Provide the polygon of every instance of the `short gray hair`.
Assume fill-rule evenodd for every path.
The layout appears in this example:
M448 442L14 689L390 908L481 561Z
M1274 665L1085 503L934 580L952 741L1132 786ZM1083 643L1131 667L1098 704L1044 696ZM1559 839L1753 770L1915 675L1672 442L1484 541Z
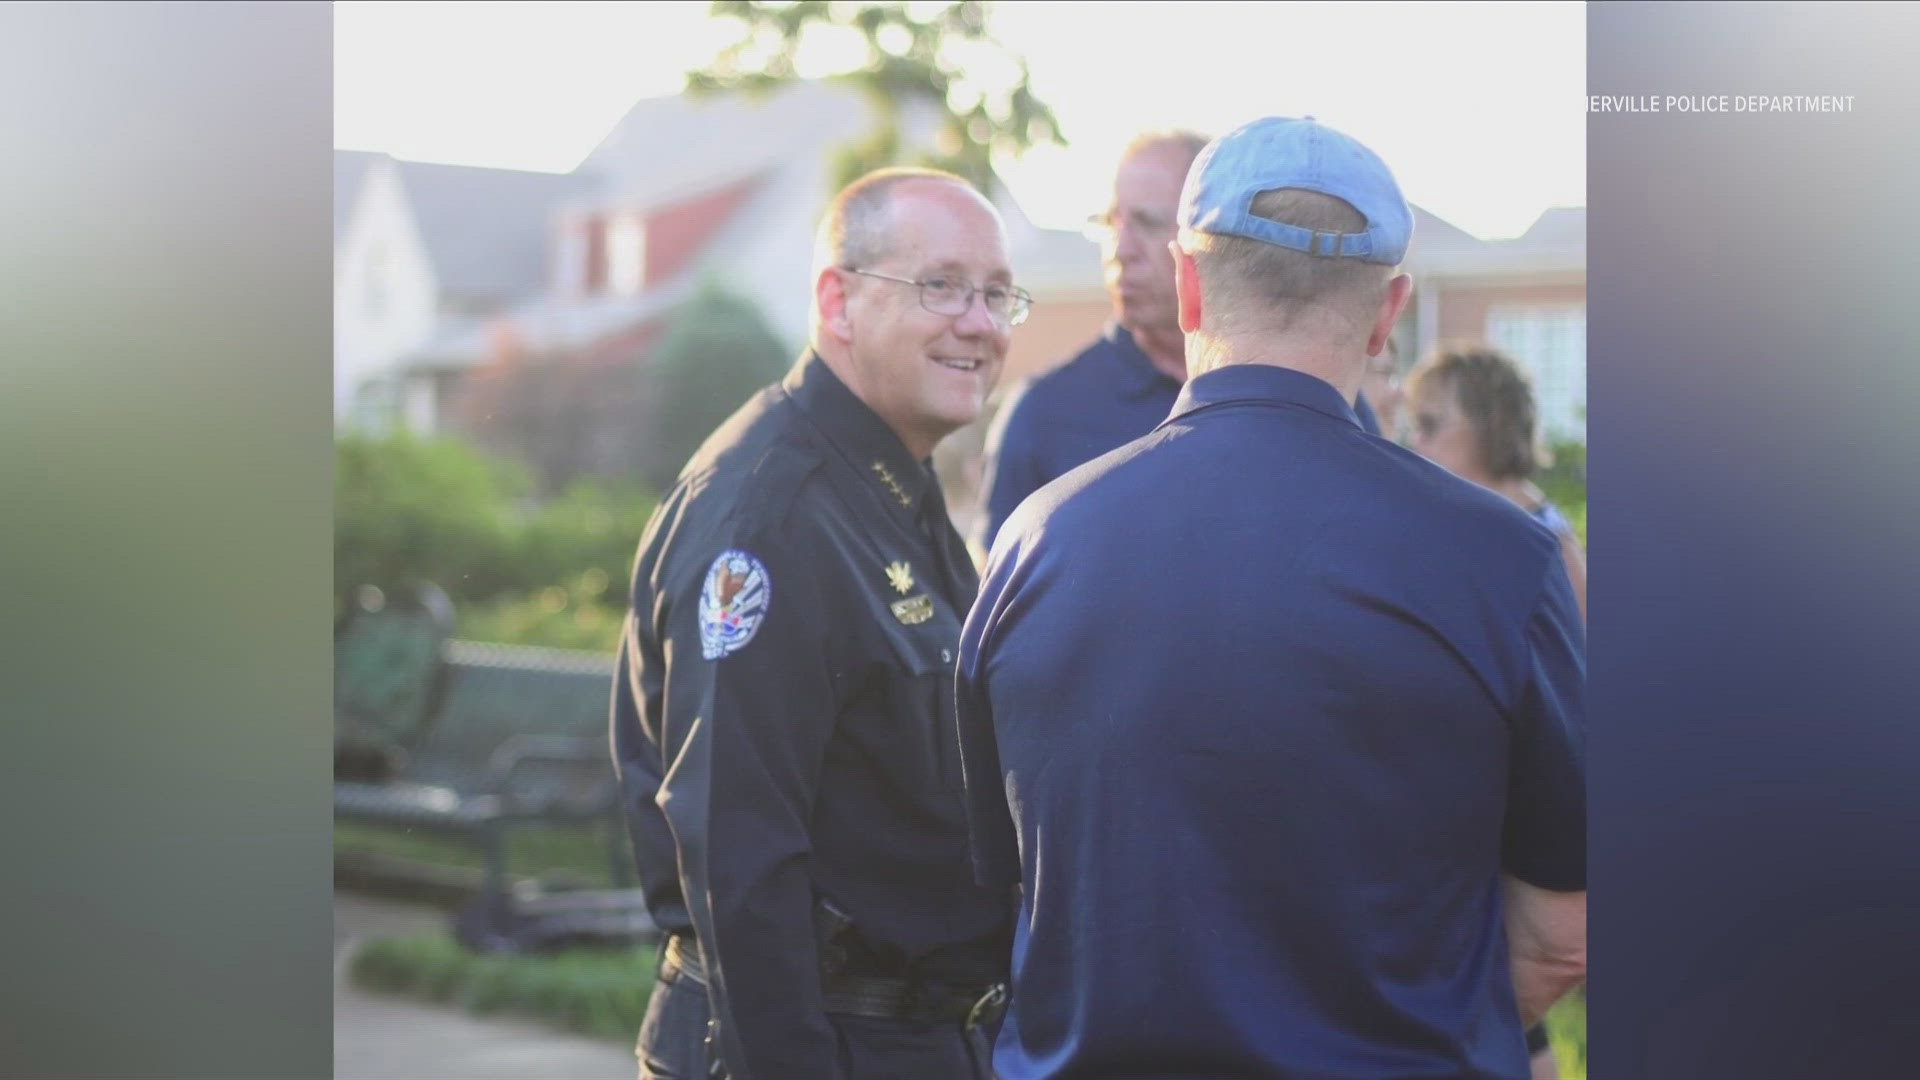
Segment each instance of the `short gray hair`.
M948 182L977 193L977 189L961 176L943 170L917 167L889 167L867 173L842 189L830 202L815 234L814 273L829 266L862 267L883 259L891 250L892 234L888 227L892 190L901 183L914 180L930 180Z
M1316 255L1239 236L1226 236L1182 230L1180 243L1193 255L1201 286L1204 319L1220 329L1287 329L1312 308L1356 318L1370 314L1395 269L1356 258ZM1307 189L1283 188L1260 192L1250 204L1253 215L1319 232L1350 233L1366 230L1365 216L1344 200Z

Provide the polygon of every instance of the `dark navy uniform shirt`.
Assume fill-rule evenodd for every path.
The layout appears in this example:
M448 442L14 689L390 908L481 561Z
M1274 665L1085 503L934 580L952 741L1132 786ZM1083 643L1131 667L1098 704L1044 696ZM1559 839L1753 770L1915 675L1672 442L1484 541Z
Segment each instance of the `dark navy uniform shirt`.
M813 924L816 898L825 897L854 921L849 973L922 979L964 988L1003 978L1011 907L1006 890L977 887L970 870L952 723L952 672L961 621L978 585L931 472L817 357L810 356L726 421L694 456L650 523L639 550L613 701L612 740L649 911L664 932L695 930L722 1034L721 1049L734 1080L837 1076L836 1039L822 1012L820 957Z
M974 539L986 551L1009 515L1031 493L1070 470L1144 434L1166 418L1183 384L1154 365L1125 328L1113 323L1102 336L1068 362L1031 380L1008 397L989 439L983 514L979 515L983 533ZM1378 421L1363 394L1354 405L1363 428L1379 435Z
M1548 890L1584 889L1583 628L1554 536L1512 504L1360 429L1351 407L1329 383L1279 366L1237 365L1196 376L1156 431L1071 473L1024 502L998 538L964 634L956 692L977 869L988 884L1025 883L1015 940L1012 1006L994 1062L1002 1077L1470 1077L1524 1079L1529 1070L1503 933L1502 872Z

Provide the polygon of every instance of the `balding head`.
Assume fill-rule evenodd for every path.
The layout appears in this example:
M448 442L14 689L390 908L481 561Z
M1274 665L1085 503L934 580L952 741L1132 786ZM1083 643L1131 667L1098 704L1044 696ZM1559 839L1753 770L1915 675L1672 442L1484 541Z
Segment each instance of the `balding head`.
M891 205L896 189L930 184L956 186L978 198L978 192L962 177L942 170L912 167L893 167L870 172L846 186L830 202L816 232L813 269L815 276L826 267L866 266L884 259L890 253L894 230L889 227Z
M1121 164L1139 156L1163 156L1178 160L1183 178L1186 169L1210 140L1207 136L1186 129L1162 129L1139 133L1128 143L1121 155Z

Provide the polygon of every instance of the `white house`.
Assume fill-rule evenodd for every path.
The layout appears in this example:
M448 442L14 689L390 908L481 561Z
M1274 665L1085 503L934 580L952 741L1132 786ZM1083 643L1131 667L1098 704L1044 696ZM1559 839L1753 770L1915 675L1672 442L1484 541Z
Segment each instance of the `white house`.
M550 261L550 221L561 198L587 184L585 177L397 161L386 155L336 150L334 314L335 422L346 425L398 422L426 431L435 427L440 386L434 377L410 378L411 365L446 341L481 331L489 319L544 287Z
M336 412L345 424L395 420L416 431L438 428L458 377L506 346L536 354L641 348L669 312L709 278L755 301L777 335L797 350L806 337L813 230L832 191L832 152L871 130L873 107L857 90L838 84L808 81L760 98L671 96L638 101L573 173L564 176L402 162L383 156L337 151L336 292ZM1002 192L996 200L1008 224L1015 262L1079 237L1036 228ZM934 129L931 115L907 116L903 141L926 145ZM1097 262L1077 268L1098 288Z

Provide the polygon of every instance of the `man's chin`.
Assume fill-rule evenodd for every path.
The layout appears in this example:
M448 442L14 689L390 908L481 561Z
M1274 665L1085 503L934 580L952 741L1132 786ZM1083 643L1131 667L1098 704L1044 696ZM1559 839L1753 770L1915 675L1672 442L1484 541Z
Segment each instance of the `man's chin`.
M1142 328L1156 326L1166 321L1170 311L1166 306L1150 302L1124 304L1118 305L1116 320L1121 326L1137 336Z
M936 421L943 430L942 438L977 421L983 412L983 404L977 400L973 402L948 402L938 411Z

